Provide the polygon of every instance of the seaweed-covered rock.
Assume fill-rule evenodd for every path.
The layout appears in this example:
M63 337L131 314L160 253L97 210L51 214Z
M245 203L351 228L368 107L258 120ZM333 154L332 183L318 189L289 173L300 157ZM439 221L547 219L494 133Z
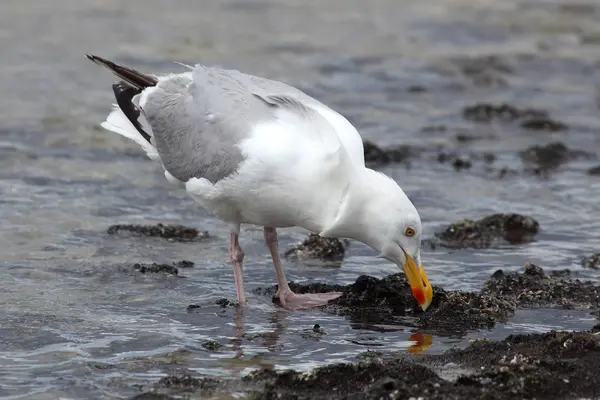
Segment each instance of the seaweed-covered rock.
M208 232L200 232L196 229L179 225L165 225L160 223L155 225L124 225L122 224L110 226L107 231L108 234L116 234L120 232L127 232L136 236L159 237L172 241L190 241L203 239L209 237Z
M416 150L409 146L404 146L404 145L383 149L374 144L373 142L365 140L363 143L365 162L370 165L383 165L393 163L399 163L406 162L407 160L415 155Z
M534 218L513 213L498 213L486 217L477 221L466 219L451 225L441 232L435 233L435 237L440 240L442 246L450 248L489 248L499 242L505 241L511 244L519 244L531 242L534 235L538 233L539 229L539 224Z
M331 262L341 262L344 257L346 248L350 242L345 239L341 240L334 238L325 238L313 233L310 233L307 239L293 248L288 250L284 253L284 257L293 260L309 260L314 259Z
M520 126L525 129L531 130L560 131L568 129L566 124L552 120L546 111L534 109L519 109L506 103L497 105L485 103L481 103L463 108L463 118L479 122L490 122L494 120L509 121L521 121Z
M520 109L505 103L497 105L486 103L481 103L466 107L463 110L463 117L466 119L473 120L479 122L489 122L495 119L507 121L512 121L523 118L547 118L548 114L544 110L530 109Z
M352 322L364 324L397 323L399 319L406 317L404 324L435 330L437 334L450 334L463 333L471 330L490 327L499 321L504 321L514 310L512 303L504 299L475 293L455 292L448 292L441 288L433 286L434 295L431 305L424 313L414 298L404 273L399 273L380 279L365 275L359 276L353 284L345 286L336 285L314 284L304 285L290 282L290 288L297 293L316 293L332 291L342 291L343 295L321 307L322 311L338 315L348 316ZM268 288L255 289L256 294L274 296L278 286ZM273 296L273 301L279 301Z
M471 80L474 85L482 87L503 87L507 85L504 75L512 72L512 67L502 58L496 55L487 55L489 56L466 57L455 57L451 60L460 70L465 77Z
M142 273L165 273L174 275L178 275L179 271L178 266L183 267L190 267L189 263L194 264L188 261L182 261L177 263L173 263L173 265L152 263L153 264L144 264L138 263L134 264L133 268L138 271Z
M567 125L561 122L555 121L547 117L533 117L521 122L521 127L525 129L534 130L541 130L554 132L559 131L563 131L568 129Z
M574 159L581 158L588 158L592 156L591 154L583 151L572 150L562 143L558 142L553 142L543 146L536 145L528 148L520 152L519 154L524 163L529 166L536 173L545 173L557 168L563 164Z
M170 394L185 395L193 394L200 397L212 395L216 390L223 386L223 383L215 379L201 376L195 377L188 373L184 375L171 375L161 378L158 382L154 384L153 391L165 391Z
M220 343L216 341L212 340L208 340L204 342L203 342L201 346L205 349L209 351L216 351L223 347L224 346Z
M336 364L319 368L306 372L262 370L253 372L243 379L251 388L251 399L371 399L486 399L490 400L511 399L559 399L594 398L600 396L600 336L591 332L551 332L544 334L512 335L500 342L475 341L465 349L456 349L439 356L421 356L418 363L398 355L364 357L356 363ZM442 379L437 372L450 368L457 370L456 378ZM458 366L469 372L460 374Z
M586 268L599 269L600 267L600 252L592 255L583 259L582 263L582 267Z
M430 312L426 313L420 318L419 326L426 329L433 329L437 332L460 334L470 330L486 328L492 328L497 322L505 322L515 311L515 301L500 297L468 292L452 291L448 292L438 288L435 293L436 304L432 308Z
M455 170L470 169L472 165L472 161L464 156L460 156L442 151L437 154L437 161L440 163L445 163L450 161Z
M486 295L514 299L519 307L533 308L542 307L557 307L569 309L574 308L584 309L591 308L600 308L600 286L596 286L591 282L587 282L571 279L569 270L553 271L550 275L546 275L540 267L534 264L527 264L523 273L517 272L506 274L502 271L498 271L486 282L482 293Z
M409 387L418 382L422 386L432 387L443 382L430 368L401 359L389 360L384 361L378 358L370 358L369 361L363 361L356 363L336 364L315 369L305 373L299 373L291 370L280 372L265 369L253 372L244 378L244 381L263 388L253 392L250 398L257 399L344 399L348 398L365 399L376 399L385 393L402 392L406 395L413 395L414 391Z
M599 166L591 168L587 170L587 174L591 176L600 176L600 164Z

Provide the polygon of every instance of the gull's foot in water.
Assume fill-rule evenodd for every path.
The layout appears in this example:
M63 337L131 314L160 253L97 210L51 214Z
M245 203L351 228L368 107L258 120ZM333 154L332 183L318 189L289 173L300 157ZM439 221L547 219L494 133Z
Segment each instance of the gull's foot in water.
M344 293L340 292L317 293L297 294L291 291L286 291L278 294L279 300L282 306L287 309L294 310L308 309L324 305L330 301L339 297Z

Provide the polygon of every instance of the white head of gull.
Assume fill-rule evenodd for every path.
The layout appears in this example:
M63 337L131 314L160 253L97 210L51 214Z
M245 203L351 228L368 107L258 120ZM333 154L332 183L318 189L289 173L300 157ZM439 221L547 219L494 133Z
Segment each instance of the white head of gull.
M239 72L196 65L182 73L159 76L146 74L93 55L85 55L92 61L110 70L122 80L112 86L117 103L101 126L136 142L145 150L149 158L161 164L168 180L186 191L203 207L228 224L230 231L229 255L233 266L238 301L243 305L246 301L243 280L244 253L238 241L241 223L263 226L265 241L273 260L278 284L278 296L282 306L293 310L322 305L340 296L339 292L296 295L289 287L279 255L276 228L298 226L325 237L350 238L364 243L379 252L379 256L396 264L404 270L415 298L424 311L431 303L432 289L421 263L420 248L422 228L419 213L399 185L385 174L366 168L361 136L346 118L298 89L283 83Z

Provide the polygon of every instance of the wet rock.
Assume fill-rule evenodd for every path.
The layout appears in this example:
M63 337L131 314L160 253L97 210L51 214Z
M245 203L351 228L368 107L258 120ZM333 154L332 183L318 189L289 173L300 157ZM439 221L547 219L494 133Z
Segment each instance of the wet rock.
M567 161L569 153L568 148L562 143L557 142L542 146L537 145L529 147L525 150L520 152L520 156L524 162L535 164L537 166L542 169L548 169L555 168Z
M179 272L178 268L173 265L152 263L154 264L143 264L137 263L132 267L141 273L165 273L178 276Z
M566 124L552 120L547 117L534 117L526 120L521 123L521 127L525 129L534 130L541 130L554 132L567 130L568 126Z
M500 342L475 341L465 349L451 350L440 356L421 356L418 363L397 355L366 357L355 363L336 364L315 369L305 373L290 371L277 372L269 370L251 372L244 381L255 387L251 399L312 399L317 398L340 399L499 399L557 399L594 398L600 395L600 377L597 373L600 367L600 335L589 332L551 332L544 334L512 335ZM461 374L455 379L442 379L435 371L444 365L454 365L470 372Z
M600 367L600 336L589 332L572 333L554 331L544 334L512 335L500 342L477 341L464 350L456 350L448 352L442 357L470 368L480 368L475 374L458 378L455 385L477 389L489 399L517 398L540 399L561 399L593 397L600 395L600 377L595 373Z
M151 393L153 392L146 392L132 397L128 400L170 400L174 398L170 396L165 394Z
M220 343L213 340L208 340L208 341L203 342L201 346L205 349L211 351L216 351L222 347L224 346Z
M506 103L498 105L482 103L466 107L463 110L463 118L479 122L490 122L496 119L504 121L514 121L523 118L547 118L548 114L544 111L535 109L525 109L521 110Z
M488 55L490 56L472 57L465 57L455 58L451 61L458 66L465 77L470 79L474 85L482 87L503 87L508 84L503 76L512 72L512 67L503 59L496 55Z
M471 330L493 327L497 323L506 321L518 307L525 308L553 307L557 308L600 309L600 288L592 283L572 279L567 271L554 271L548 276L537 266L528 263L524 273L516 273L506 274L502 271L498 271L488 280L480 293L449 291L433 286L434 295L430 307L424 313L414 299L409 285L404 274L400 273L380 279L374 277L362 275L353 284L345 286L316 283L305 285L289 282L290 288L297 293L316 293L332 291L341 291L343 295L320 308L325 312L349 317L352 322L370 326L383 323L404 324L435 331L436 335L461 334ZM278 286L255 289L256 294L274 296Z
M422 93L427 92L427 90L424 86L418 85L411 85L413 86L409 86L407 90L411 93Z
M135 236L159 237L173 241L190 241L203 239L209 237L208 232L200 232L196 229L179 225L165 225L160 223L156 225L122 225L122 224L110 226L107 231L108 234L116 234L122 232L128 232Z
M543 307L548 308L553 307L569 309L576 308L581 309L600 308L600 286L596 286L591 282L585 282L571 279L569 270L554 271L549 275L545 274L542 268L534 264L526 264L524 273L517 272L506 274L502 271L497 271L485 284L481 294L515 300L518 307L529 308Z
M427 329L433 329L437 332L461 334L467 331L493 327L497 322L505 322L514 312L516 304L513 300L491 295L456 291L448 292L442 289L434 287L434 293L435 305L432 301L431 311L426 313L420 318L419 327Z
M471 152L467 154L461 154L457 151L447 150L439 150L436 157L437 162L444 164L445 163L450 164L455 171L469 170L475 165L485 164L487 166L494 163L497 157L493 153L485 152Z
M460 143L466 143L471 142L478 139L476 137L472 135L462 134L458 134L455 136L455 140Z
M153 392L165 392L169 394L186 395L193 394L201 396L208 396L213 394L218 389L223 386L223 383L215 379L204 377L194 377L189 374L179 376L177 375L172 375L161 378L160 380L153 385Z
M539 223L534 219L530 217L512 213L507 214L499 213L489 216L477 221L466 219L451 225L441 232L435 233L435 237L440 240L442 246L450 248L488 248L501 241L505 241L511 244L520 244L529 242L533 240L533 236L539 232Z
M318 340L322 338L326 333L322 327L318 324L316 324L308 331L303 332L301 336L305 339Z
M572 150L562 143L558 142L554 142L541 146L538 145L532 146L521 152L519 154L524 163L528 166L529 170L534 172L537 174L544 174L556 168L569 161L579 158L591 158L592 154L582 151L576 150Z
M600 269L600 253L597 253L585 258L582 262L581 264L583 268L585 268Z
M445 132L447 131L447 127L443 125L432 125L430 126L423 126L425 127L421 128L421 132L426 133L438 133Z
M315 369L306 373L300 373L292 371L277 372L270 370L254 371L242 379L246 382L263 387L253 392L249 398L256 399L293 399L297 400L306 399L367 399L390 398L394 397L379 397L386 393L403 393L403 398L408 398L417 394L412 387L417 382L422 386L432 387L443 382L430 368L399 359L384 362L378 359L374 359L370 361L363 361L353 364L336 364Z
M437 158L438 163L444 163L451 162L452 167L457 171L464 169L470 169L472 165L471 160L463 156L454 155L443 151L438 153Z
M471 168L472 165L470 160L462 158L455 158L452 164L455 170L467 169Z
M476 122L489 122L496 120L507 122L520 121L520 125L523 129L534 130L541 130L553 132L567 130L568 126L566 124L552 120L546 111L534 109L519 109L506 103L497 105L482 103L463 108L463 116L465 119L472 120Z
M223 308L234 307L238 306L237 305L237 304L225 298L221 298L214 303L217 305L218 305Z
M600 164L599 166L591 168L587 170L587 174L593 176L600 176Z
M403 272L380 279L365 275L359 276L353 284L345 286L316 283L304 285L290 282L290 288L297 293L316 293L332 291L340 291L344 294L321 308L324 312L350 317L352 322L372 325L389 322L397 323L399 318L405 317L413 319L412 325L429 329L435 329L437 334L446 334L463 333L470 330L491 327L498 321L504 321L514 310L513 303L504 299L486 295L482 296L476 293L448 292L441 288L434 286L432 304L424 313L414 298L410 286ZM277 291L277 286L267 288L255 289L256 294L274 296ZM278 302L277 298L273 297L273 302Z
M307 239L300 244L291 249L287 250L284 254L285 258L293 260L307 260L314 259L332 262L340 262L344 259L345 251L349 243L347 239L341 240L334 238L324 238L316 234L310 233Z
M417 153L416 149L409 146L399 146L383 149L371 142L365 140L363 142L365 161L368 164L372 166L377 165L383 165L393 163L402 163L407 161Z

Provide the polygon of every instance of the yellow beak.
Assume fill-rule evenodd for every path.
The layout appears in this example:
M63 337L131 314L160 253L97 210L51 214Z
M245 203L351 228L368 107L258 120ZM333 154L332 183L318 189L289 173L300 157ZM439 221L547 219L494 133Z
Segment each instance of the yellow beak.
M406 264L402 267L411 287L413 295L423 310L424 311L428 308L431 303L433 295L433 291L423 267L417 265L413 258L409 256L405 251Z

